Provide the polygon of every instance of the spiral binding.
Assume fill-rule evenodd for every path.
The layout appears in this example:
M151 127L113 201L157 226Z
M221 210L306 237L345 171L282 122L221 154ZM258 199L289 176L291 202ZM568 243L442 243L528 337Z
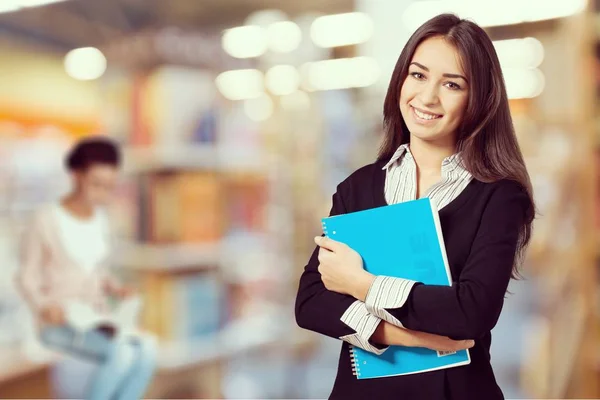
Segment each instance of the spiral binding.
M323 232L325 235L326 236L328 236L327 226L325 222L323 220L322 222L322 226Z
M354 346L350 345L350 359L352 370L353 375L358 377L359 379L360 377L360 370L359 363L356 357Z

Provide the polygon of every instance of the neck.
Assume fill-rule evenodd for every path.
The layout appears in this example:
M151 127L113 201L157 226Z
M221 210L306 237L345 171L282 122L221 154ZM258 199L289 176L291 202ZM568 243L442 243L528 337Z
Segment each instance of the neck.
M410 151L419 170L428 173L441 173L441 168L443 160L455 153L455 143L451 141L446 143L436 143L425 141L411 136Z
M80 196L76 193L71 193L62 200L61 203L67 210L77 217L84 218L88 218L92 216L94 211L92 206Z

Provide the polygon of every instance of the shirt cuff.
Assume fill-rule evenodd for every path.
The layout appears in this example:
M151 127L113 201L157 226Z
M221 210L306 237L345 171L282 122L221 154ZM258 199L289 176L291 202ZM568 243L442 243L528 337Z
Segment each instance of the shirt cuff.
M347 309L340 319L344 323L355 331L356 333L340 337L340 339L365 350L378 355L382 354L390 346L386 346L381 348L376 346L370 342L370 339L377 327L381 323L381 319L369 313L364 303L358 300L357 300Z
M366 308L369 313L398 327L403 327L401 322L385 309L397 309L402 307L406 302L414 285L418 282L401 278L382 276L377 276L370 287L365 300L365 304Z

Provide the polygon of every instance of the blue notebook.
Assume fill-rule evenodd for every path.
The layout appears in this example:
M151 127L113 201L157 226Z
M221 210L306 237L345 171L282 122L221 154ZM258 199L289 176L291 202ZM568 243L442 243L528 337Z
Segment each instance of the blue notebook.
M347 244L362 256L366 270L376 275L382 275L409 279L432 285L451 285L452 281L436 205L428 198L416 200L357 212L324 218L322 222L325 235L333 239ZM376 355L357 347L351 346L351 354L357 379L365 379L412 374L466 365L470 363L470 355L468 350L442 354L430 349L399 346L391 346L381 355Z

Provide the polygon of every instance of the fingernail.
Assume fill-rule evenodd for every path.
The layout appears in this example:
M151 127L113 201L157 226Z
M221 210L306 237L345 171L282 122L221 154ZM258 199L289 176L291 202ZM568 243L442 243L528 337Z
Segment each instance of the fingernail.
M316 244L317 243L318 244L321 238L321 236L315 236L314 240Z

